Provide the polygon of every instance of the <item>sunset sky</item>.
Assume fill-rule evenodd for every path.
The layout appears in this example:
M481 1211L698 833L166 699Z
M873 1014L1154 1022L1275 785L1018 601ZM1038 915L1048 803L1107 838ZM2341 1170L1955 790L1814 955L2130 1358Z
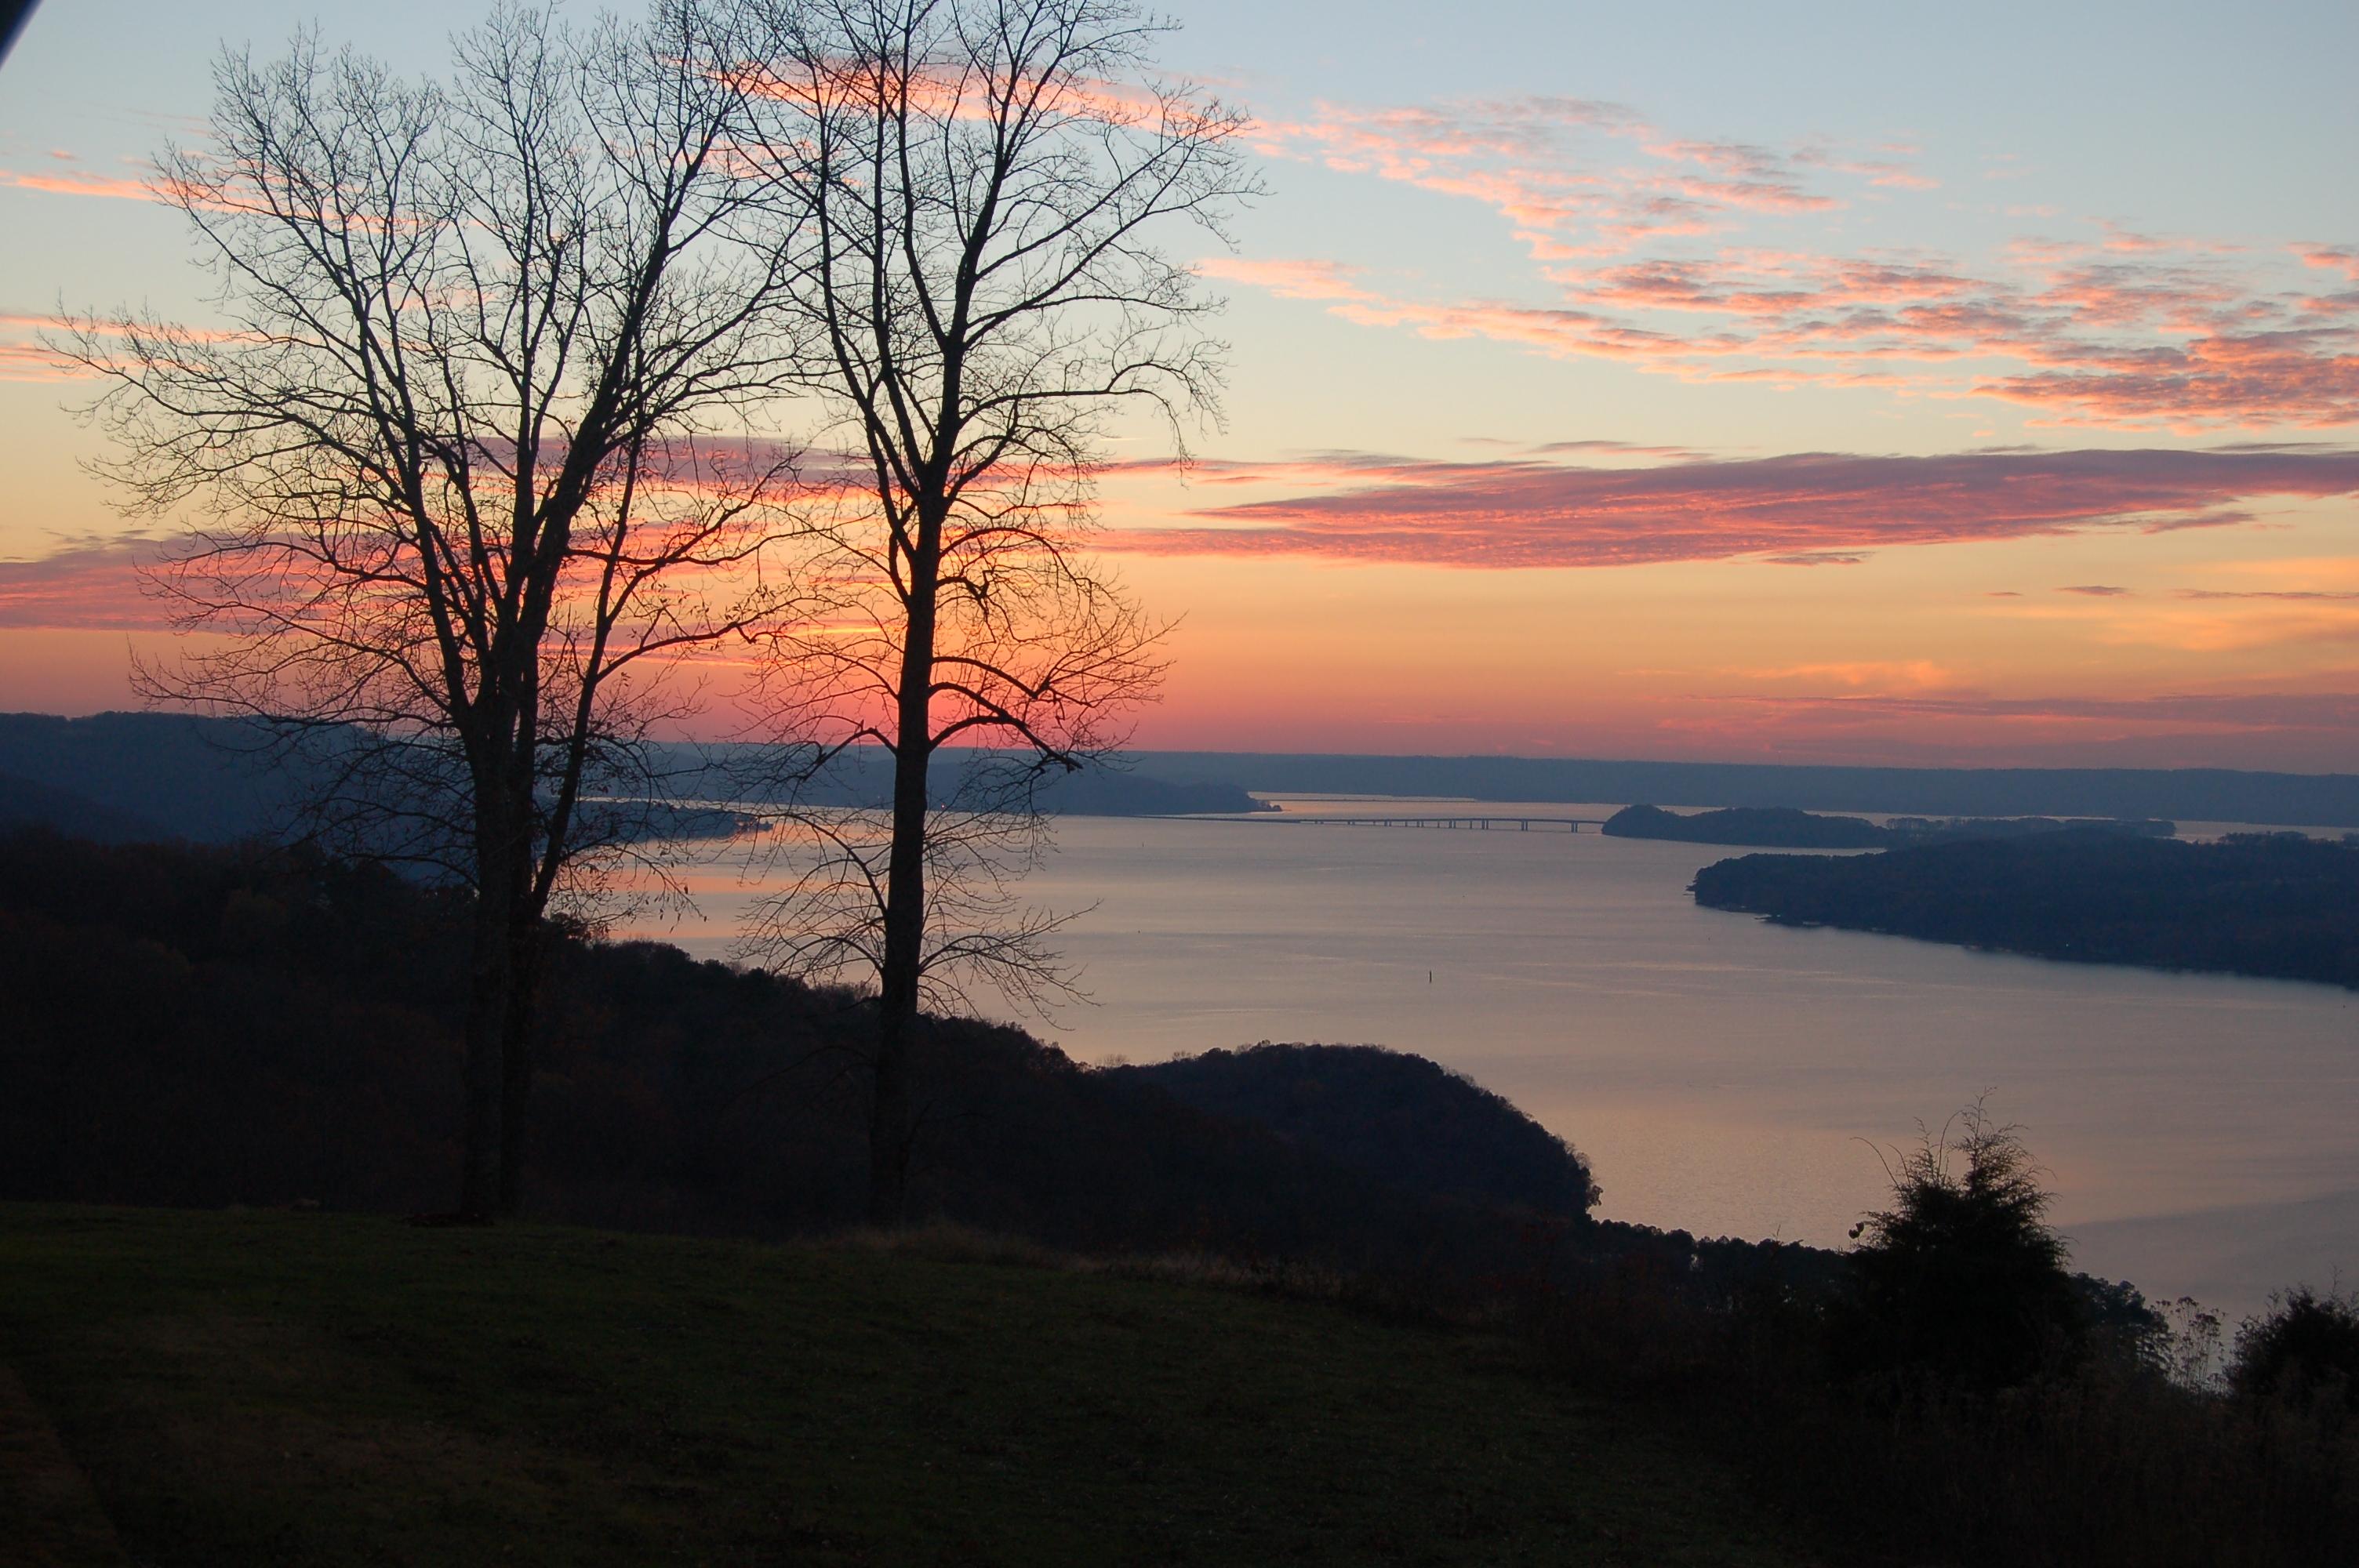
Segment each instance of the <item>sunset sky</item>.
M1180 4L1166 61L1246 106L1268 195L1236 222L1234 253L1202 247L1234 351L1225 426L1197 437L1195 469L1175 478L1151 430L1122 443L1105 489L1106 555L1156 611L1182 617L1164 702L1141 717L1140 746L1852 762L2359 768L2359 6L1920 6ZM78 712L128 706L127 650L164 641L133 570L143 550L82 464L101 449L35 337L58 309L145 302L201 319L202 285L174 215L143 199L144 159L167 137L198 135L220 39L275 49L301 20L420 70L480 6L426 0L397 7L49 0L0 78L0 708Z

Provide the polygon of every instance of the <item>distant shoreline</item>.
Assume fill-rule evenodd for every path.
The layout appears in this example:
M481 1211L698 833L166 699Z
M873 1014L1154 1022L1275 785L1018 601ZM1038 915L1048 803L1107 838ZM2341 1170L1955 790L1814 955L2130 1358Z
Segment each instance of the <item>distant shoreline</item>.
M1113 770L1094 768L1044 788L1041 803L1050 812L1093 816L1159 816L1245 809L1248 795L1461 804L1515 802L1534 805L1651 802L1658 806L1718 809L1771 808L1886 816L2151 819L2341 830L2359 828L2359 774L2246 772L2226 769L1948 769L1506 757L1136 751ZM220 840L259 830L285 804L292 784L255 767L253 744L237 745L238 721L149 711L68 719L47 714L0 714L0 771L33 792L64 791L98 812L145 821L182 836ZM677 745L680 794L740 796L736 788L696 788L699 770L748 771L760 748ZM883 798L881 757L856 747L842 755L832 805Z
M1761 916L1776 924L1885 934L2054 960L2321 983L2359 991L2359 845L2287 835L2239 835L2208 844L2077 829L2012 839L1967 839L1856 856L1755 854L1719 861L1698 871L1691 892L1699 906Z
M1577 759L1140 751L1130 756L1136 775L1176 783L1225 784L1260 795L1543 804L1652 803L1660 806L1696 808L1780 807L1811 811L1937 817L2094 817L2342 829L2359 828L2359 773L2299 773L2220 769L1919 768Z

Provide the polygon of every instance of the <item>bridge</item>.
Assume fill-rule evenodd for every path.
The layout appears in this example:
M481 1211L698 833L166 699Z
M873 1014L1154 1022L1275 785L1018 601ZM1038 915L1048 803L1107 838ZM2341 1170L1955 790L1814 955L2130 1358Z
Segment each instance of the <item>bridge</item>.
M1585 828L1602 829L1604 819L1549 816L1335 816L1301 815L1278 816L1275 819L1299 825L1371 827L1399 827L1451 830L1563 831L1577 833Z

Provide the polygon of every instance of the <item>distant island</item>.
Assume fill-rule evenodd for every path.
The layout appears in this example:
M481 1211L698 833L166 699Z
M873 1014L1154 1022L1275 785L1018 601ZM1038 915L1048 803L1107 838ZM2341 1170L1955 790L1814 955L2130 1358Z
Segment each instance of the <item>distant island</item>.
M1815 815L1788 807L1735 807L1684 815L1643 804L1625 807L1604 823L1601 831L1607 836L1684 842L1784 848L1849 849L1882 847L1891 840L1885 828L1860 817Z
M1897 817L1882 826L1856 816L1818 815L1787 807L1736 807L1687 814L1673 813L1650 805L1634 805L1614 815L1601 829L1609 836L1706 844L1800 849L1876 849L1967 838L2017 838L2075 828L2166 838L2175 834L2176 824L2164 820L2060 819L2052 817L1951 818Z
M1692 896L1703 907L1764 915L1774 922L1885 933L2060 959L2314 981L2359 988L2359 835L2331 842L2291 833L2235 835L2217 843L2180 842L2110 831L2075 828L2012 838L1962 838L1857 857L1750 855L1717 862L1696 874Z

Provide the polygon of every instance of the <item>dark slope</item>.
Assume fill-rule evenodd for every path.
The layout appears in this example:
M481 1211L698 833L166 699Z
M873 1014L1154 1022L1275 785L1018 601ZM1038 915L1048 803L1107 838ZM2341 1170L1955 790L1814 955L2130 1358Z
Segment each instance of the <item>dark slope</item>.
M10 1027L0 1031L0 1196L200 1205L318 1201L335 1207L422 1211L441 1206L455 1158L463 927L455 896L305 853L146 845L101 847L36 834L0 838L0 984ZM1015 1029L936 1018L919 1042L915 1097L927 1111L911 1186L919 1213L1085 1249L1201 1247L1357 1268L1432 1266L1465 1274L1516 1253L1530 1210L1575 1220L1586 1209L1587 1169L1573 1153L1498 1098L1423 1061L1375 1053L1243 1054L1247 1067L1287 1066L1265 1084L1238 1079L1223 1091L1243 1112L1225 1115L1136 1073L1091 1071ZM695 960L667 946L565 941L552 962L536 1097L531 1189L537 1212L553 1219L640 1227L781 1235L857 1223L865 1193L864 1116L851 1067L865 1040L865 1004L849 996ZM1270 1087L1325 1100L1317 1117L1273 1127L1250 1103Z

